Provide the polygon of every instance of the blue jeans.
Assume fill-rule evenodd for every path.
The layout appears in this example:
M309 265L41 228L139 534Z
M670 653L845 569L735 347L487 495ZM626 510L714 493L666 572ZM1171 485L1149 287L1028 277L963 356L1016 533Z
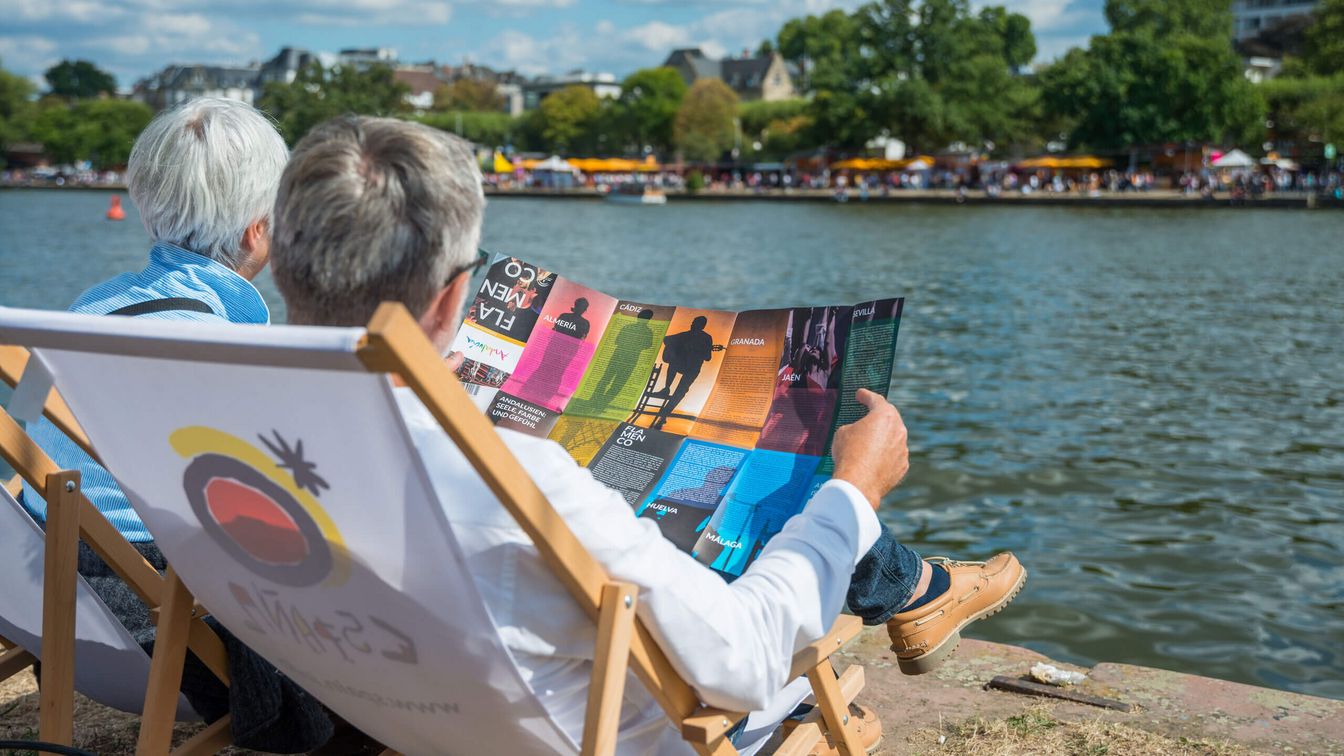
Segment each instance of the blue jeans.
M922 571L922 559L919 554L898 542L888 529L884 526L880 537L858 564L853 574L846 598L850 611L862 619L865 625L883 624L913 599Z

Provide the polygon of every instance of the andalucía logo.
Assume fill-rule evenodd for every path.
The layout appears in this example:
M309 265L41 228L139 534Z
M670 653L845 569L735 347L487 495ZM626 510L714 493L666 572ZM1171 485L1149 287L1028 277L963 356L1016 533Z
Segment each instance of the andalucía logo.
M258 437L274 459L247 441L215 429L193 425L171 433L169 441L176 452L190 460L182 477L187 500L208 535L237 562L256 575L280 584L304 588L327 580L327 585L340 585L349 575L349 560L342 537L315 496L331 486L317 473L317 463L304 459L302 439L291 442L272 430L273 438Z

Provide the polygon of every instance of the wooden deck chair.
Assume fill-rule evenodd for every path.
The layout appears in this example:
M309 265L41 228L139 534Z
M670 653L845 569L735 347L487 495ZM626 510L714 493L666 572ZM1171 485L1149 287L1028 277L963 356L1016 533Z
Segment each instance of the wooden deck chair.
M147 722L172 706L155 691L173 691L183 648L169 642L183 637L194 595L232 632L353 725L403 753L614 753L618 743L618 721L627 671L632 670L699 754L735 753L726 735L745 714L707 708L676 671L636 613L637 588L611 579L550 505L401 305L384 305L366 328L256 327L148 322L0 308L0 342L30 347L91 438L171 564L145 713ZM598 627L582 743L571 741L522 678L465 566L457 541L401 419L391 377L412 389L530 538L554 575ZM819 706L779 751L804 754L828 731L844 754L862 754L847 705L863 686L862 669L854 665L837 677L829 656L862 630L857 618L847 617L793 660L795 676L807 676Z
M8 413L0 409L0 456L19 473L0 490L0 633L11 645L0 654L0 679L5 679L40 659L44 661L41 674L39 737L46 743L72 745L75 690L99 703L127 713L141 714L147 692L152 661L76 571L77 544L81 538L123 578L152 611L159 610L166 581L80 492L77 473L62 470L27 436ZM227 685L226 653L220 638L196 616L189 625L191 650ZM45 416L96 459L88 440L59 396L53 391L42 407ZM177 753L211 753L231 742L227 715L180 746ZM48 525L44 532L16 500L23 479L47 495ZM0 345L0 379L13 386L22 376L29 358L26 350ZM181 695L170 697L163 711L169 743L173 721L198 722L200 718Z

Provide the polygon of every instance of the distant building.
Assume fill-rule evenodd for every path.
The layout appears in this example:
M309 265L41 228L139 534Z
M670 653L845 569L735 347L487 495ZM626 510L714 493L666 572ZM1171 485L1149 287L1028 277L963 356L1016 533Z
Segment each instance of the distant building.
M677 70L688 85L705 78L718 78L726 84L743 100L758 100L773 101L787 99L797 96L792 74L787 64L779 54L773 52L763 56L750 56L745 53L737 58L710 59L698 48L686 48L673 51L662 65Z
M1293 18L1310 15L1319 4L1319 0L1234 0L1232 7L1234 18L1234 38L1239 41L1257 36L1277 25Z
M292 83L300 70L314 62L320 62L319 56L304 49L289 47L284 47L271 59L261 64L257 76L256 86L258 98L267 83L274 82L284 84Z
M338 63L342 65L349 65L358 68L365 68L373 65L380 64L391 66L395 66L397 59L397 50L390 48L347 48L341 50L338 55Z
M521 85L524 110L533 110L549 95L571 86L581 86L589 88L600 98L616 99L621 95L621 89L613 74L607 73L594 73L576 70L561 76L542 76Z
M435 92L446 83L441 69L432 64L409 66L400 66L394 69L394 80L407 86L410 90L404 98L412 108L420 111L429 110L433 106Z
M467 61L458 67L445 68L449 83L464 79L494 83L496 91L503 101L502 110L512 116L519 116L525 110L524 90L524 78L513 71L500 71Z
M197 97L215 97L231 99L253 104L258 96L257 78L259 71L259 66L234 67L199 65L170 65L158 73L137 82L132 91L132 98L146 104L155 110L163 110Z

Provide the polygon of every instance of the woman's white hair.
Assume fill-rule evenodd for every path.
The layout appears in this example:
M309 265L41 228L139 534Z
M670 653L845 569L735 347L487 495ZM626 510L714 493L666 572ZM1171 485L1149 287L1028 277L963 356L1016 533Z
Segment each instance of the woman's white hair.
M201 97L159 114L137 138L129 158L127 177L130 196L138 208L146 231L154 241L168 242L210 258L235 270L244 262L239 248L246 228L262 219L269 224L278 184L288 156L286 145L266 115L241 101Z

